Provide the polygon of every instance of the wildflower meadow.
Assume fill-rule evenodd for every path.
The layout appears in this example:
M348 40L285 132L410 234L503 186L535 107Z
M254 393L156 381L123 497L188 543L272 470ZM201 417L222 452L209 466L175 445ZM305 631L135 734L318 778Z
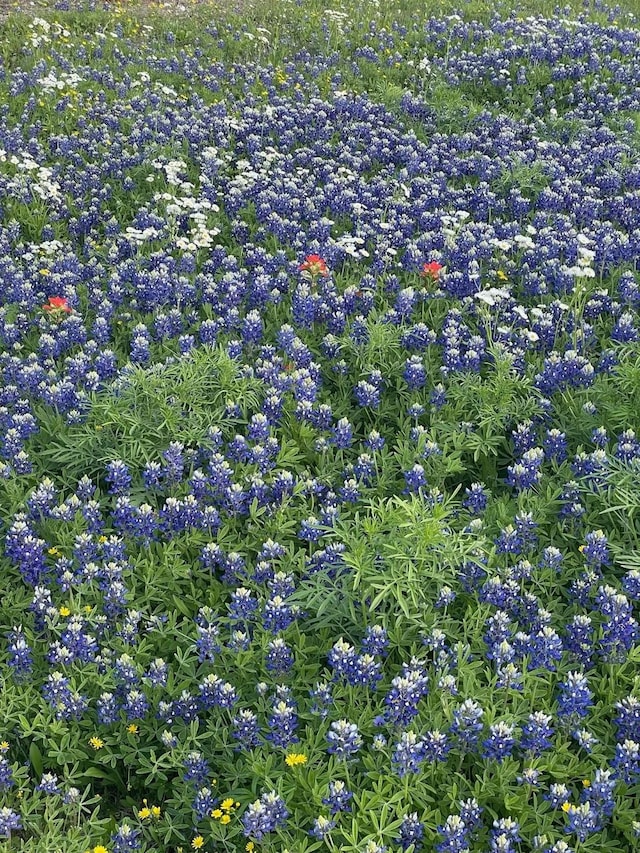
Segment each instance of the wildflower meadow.
M640 843L640 6L585 2L446 0L238 0L237 4L71 3L9 10L0 24L0 852L45 853L634 853Z

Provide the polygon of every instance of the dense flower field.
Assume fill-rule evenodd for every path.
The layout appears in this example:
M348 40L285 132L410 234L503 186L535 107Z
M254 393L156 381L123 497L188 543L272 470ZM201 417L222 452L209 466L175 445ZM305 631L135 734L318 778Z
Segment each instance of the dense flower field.
M640 844L640 326L640 28L620 8L564 8L548 18L488 12L481 4L430 16L418 6L275 2L243 19L203 10L179 19L114 11L50 12L43 18L10 17L0 28L0 685L0 850L46 853L215 850L275 853L431 853L627 853Z

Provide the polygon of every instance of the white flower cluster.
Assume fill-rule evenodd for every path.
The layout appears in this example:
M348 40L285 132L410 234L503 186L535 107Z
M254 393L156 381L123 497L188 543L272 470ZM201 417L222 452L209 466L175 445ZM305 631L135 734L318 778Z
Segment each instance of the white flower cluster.
M196 197L194 193L195 185L181 177L186 173L187 165L183 160L176 159L165 162L158 159L152 162L153 167L164 172L167 183L176 188L176 192L155 193L154 198L155 203L163 205L165 214L174 228L177 217L187 215L191 223L188 235L174 236L175 246L184 251L196 251L202 248L210 248L213 244L214 238L221 230L210 223L210 215L219 211L219 206L202 196ZM207 149L207 160L215 156L215 149ZM201 184L206 182L205 176L201 174L200 179Z

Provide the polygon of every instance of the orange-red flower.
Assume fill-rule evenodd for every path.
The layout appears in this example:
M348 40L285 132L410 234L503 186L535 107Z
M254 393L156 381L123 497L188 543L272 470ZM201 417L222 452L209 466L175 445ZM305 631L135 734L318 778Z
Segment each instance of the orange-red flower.
M65 297L49 297L48 302L42 306L43 310L49 313L71 313L72 309Z
M300 271L306 272L313 277L328 275L328 268L326 263L322 257L316 254L311 254L306 257L304 262L299 267Z
M422 275L435 281L439 279L440 272L444 266L436 261L430 261L432 262L425 263L422 268Z

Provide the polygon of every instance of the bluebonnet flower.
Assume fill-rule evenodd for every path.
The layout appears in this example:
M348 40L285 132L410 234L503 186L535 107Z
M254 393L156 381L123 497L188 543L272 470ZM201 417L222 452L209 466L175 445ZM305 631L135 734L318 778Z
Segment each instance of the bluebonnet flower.
M616 752L612 762L612 766L617 776L630 785L635 784L640 778L640 743L626 738L623 742L616 745Z
M614 721L618 730L617 734L618 740L629 740L640 742L640 699L630 695L615 703L614 707L618 713Z
M585 538L586 544L580 548L581 551L586 560L588 565L595 568L599 568L603 565L608 565L610 561L610 556L608 546L607 539L603 531L599 530L588 533Z
M586 729L577 729L572 732L572 737L578 744L582 748L588 753L592 752L593 748L598 742L596 737Z
M555 671L557 662L562 659L563 646L562 642L555 630L548 626L545 626L533 636L530 648L530 656L529 669L543 668L549 671Z
M519 832L520 828L518 822L510 818L504 818L494 821L490 834L490 850L494 853L514 853L517 849L516 845L520 842Z
M237 749L251 749L259 745L261 741L259 730L259 725L257 715L251 711L246 709L238 711L232 720L232 734L234 739L239 742ZM274 721L274 725L279 724L280 720Z
M478 515L482 514L486 508L488 501L488 495L485 489L485 485L482 483L471 483L471 486L465 489L465 497L463 501L463 507L468 510L473 514Z
M197 791L191 806L196 821L199 822L210 815L216 804L217 800L211 788L204 786Z
M131 485L132 479L128 468L125 463L119 460L115 460L106 466L105 480L109 485L109 493L116 495L122 495L127 493Z
M404 472L404 476L406 485L405 491L409 493L416 492L421 488L427 485L427 481L425 469L422 465L415 463L411 470Z
M346 418L341 418L332 430L332 443L339 449L348 449L351 445L353 441L353 427Z
M520 785L527 785L535 788L538 785L541 775L539 770L532 768L525 768L519 776L515 777Z
M515 738L514 736L515 726L502 721L489 726L489 737L483 741L483 757L490 759L494 759L500 762L510 755L515 745Z
M342 812L347 812L351 811L351 807L350 802L353 797L353 793L349 791L343 781L338 780L330 782L327 796L323 798L322 803L330 808L331 814L336 814Z
M294 622L299 612L299 608L288 604L285 601L280 595L276 595L265 604L262 613L262 621L264 629L273 633L277 633L284 630Z
M15 785L15 779L14 781L12 770L7 759L0 755L0 791L6 791Z
M333 754L342 759L346 759L356 754L362 745L362 738L359 733L357 725L344 719L331 723L330 730L327 735L328 747L328 753Z
M322 841L336 826L336 821L335 821L323 816L320 816L314 820L313 828L309 832L310 835Z
M544 453L547 458L555 460L559 464L567 460L568 452L566 434L557 429L553 428L547 430L543 444Z
M366 381L362 380L356 386L354 390L354 395L359 406L363 407L367 407L375 409L380 405L380 388Z
M464 822L469 832L473 834L477 832L481 825L481 818L483 810L479 805L478 801L474 797L460 802L460 817Z
M554 809L558 809L567 801L570 795L569 789L562 783L555 783L550 785L549 792L543 797L550 802Z
M40 782L37 784L35 789L49 795L55 795L60 793L61 789L56 775L49 773L44 773L41 777Z
M257 841L261 841L264 837L278 828L285 825L288 815L288 811L282 798L274 792L263 794L260 799L250 804L242 817L242 823L245 836L249 836Z
M370 432L365 442L365 446L374 451L381 450L385 443L385 439L382 437L378 431L375 430Z
M132 828L129 824L124 823L111 837L111 841L114 853L126 853L140 849L141 842L139 838L141 830Z
M419 772L420 766L426 757L425 740L417 735L410 731L401 733L400 740L396 743L392 758L394 768L400 778L404 777L408 773L415 773Z
M587 677L582 673L575 671L569 671L565 680L559 684L558 715L563 721L573 721L587 716L592 705L593 694L588 685Z
M182 777L184 781L191 782L197 787L202 786L207 779L210 770L208 761L199 751L191 751L186 757L183 762L185 770Z
M276 746L285 748L291 744L299 740L295 733L298 720L295 707L283 699L276 702L273 707L273 712L268 721L269 731L267 739Z
M265 658L265 666L267 670L276 674L281 675L285 674L290 670L293 665L294 661L293 653L290 647L286 644L282 638L277 638L268 644L267 651Z
M416 390L424 387L426 380L426 372L421 357L417 355L413 355L406 360L403 373L403 377L410 390Z
M22 825L21 816L10 808L5 806L0 808L0 838L10 838L13 831L18 831L22 829Z
M449 815L446 820L445 823L437 828L438 834L442 837L442 841L438 842L435 847L436 853L468 853L469 847L469 830L462 818L456 815Z
M447 735L437 730L432 730L425 733L421 741L421 750L425 760L431 763L445 761L451 748Z
M349 680L356 669L357 653L354 647L348 643L341 637L334 645L329 653L328 658L329 666L333 669L336 676L341 676Z
M168 664L161 658L156 658L150 663L145 677L151 686L156 687L162 687L166 686L168 675Z
M565 829L566 833L575 834L580 843L584 841L592 834L600 829L600 822L598 814L591 806L591 802L587 801L578 805L569 804L565 811L567 822Z
M481 720L483 714L483 710L474 700L466 700L454 710L454 716L450 731L461 747L465 751L472 751L478 743L483 727Z
M531 489L541 481L542 477L541 466L544 460L544 451L540 448L532 448L524 453L519 462L507 468L507 484L515 488L520 491Z
M373 655L385 655L389 646L389 639L386 629L379 625L367 626L366 635L362 642L362 648L363 652Z
M523 725L520 746L522 750L530 752L534 755L539 755L553 746L552 739L554 732L551 715L546 714L543 712L535 712L529 715L527 722Z
M412 845L414 845L414 850L418 850L422 846L421 842L424 834L424 829L423 824L419 821L417 813L413 812L404 816L399 829L399 835L396 840L404 852Z
M14 677L17 681L21 681L25 679L30 675L33 665L33 658L32 651L24 635L22 627L20 626L14 628L8 635L9 644L8 649L9 656L8 663L11 668Z
M384 700L386 707L384 717L387 721L403 727L409 724L418 713L419 700L428 693L428 679L425 673L418 667L412 668L405 665L402 676L395 676L391 683L391 687Z

